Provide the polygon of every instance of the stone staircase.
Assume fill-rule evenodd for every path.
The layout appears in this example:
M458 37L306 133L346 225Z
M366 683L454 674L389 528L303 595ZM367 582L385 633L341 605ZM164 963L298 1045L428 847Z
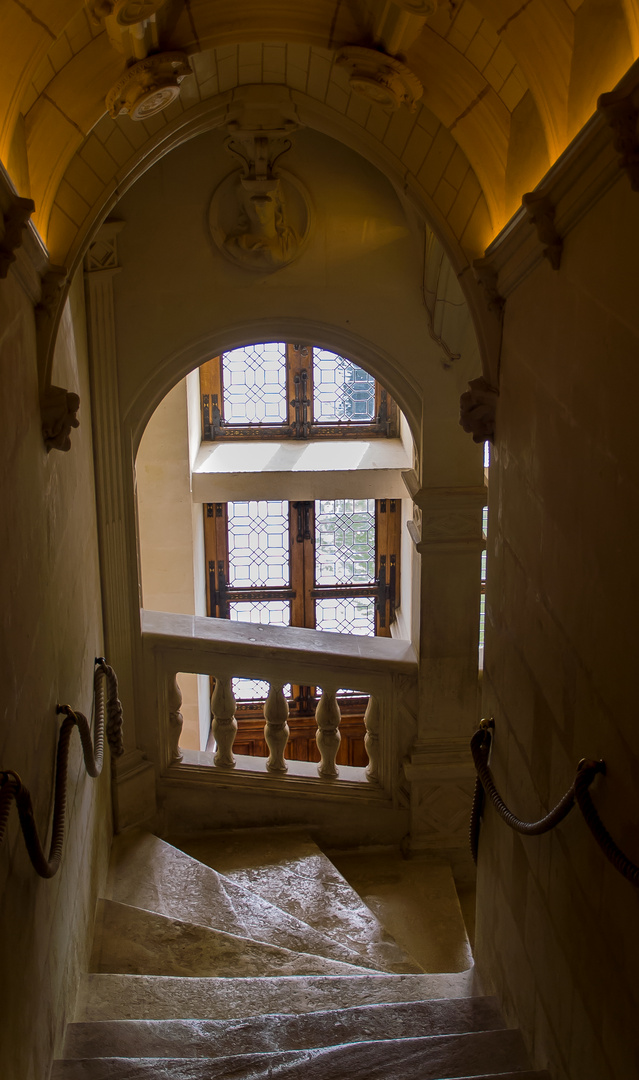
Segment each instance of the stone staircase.
M428 975L389 935L374 914L309 837L298 830L259 830L184 841L179 848L138 830L115 840L105 896L98 903L91 969L79 991L76 1021L68 1026L63 1058L54 1063L51 1080L314 1080L453 1080L545 1080L547 1073L530 1072L520 1033L504 1028L494 1000L475 995L473 971Z

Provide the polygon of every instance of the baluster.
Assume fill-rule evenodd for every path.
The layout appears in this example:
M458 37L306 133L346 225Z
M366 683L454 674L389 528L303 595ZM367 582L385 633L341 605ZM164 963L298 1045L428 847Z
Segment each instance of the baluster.
M288 770L284 757L284 751L289 737L290 731L287 721L289 713L288 705L281 684L271 684L264 708L264 714L266 722L264 730L265 739L270 752L267 761L266 766L269 771L284 772Z
M237 731L237 722L235 718L235 710L236 704L232 689L232 680L228 678L220 678L216 677L215 686L211 699L212 731L217 747L214 759L214 764L219 767L234 768L236 763L235 758L231 752Z
M379 782L378 770L379 764L379 705L377 699L371 695L368 702L364 719L366 730L364 742L369 761L366 770L366 778L373 783Z
M168 693L169 717L169 735L170 763L181 762L183 757L179 747L179 743L183 725L183 718L180 708L182 701L182 693L177 680L177 674L169 680Z
M341 741L339 729L341 714L336 698L337 691L324 688L316 709L316 716L317 728L316 741L322 759L318 765L318 773L321 777L334 778L339 775L335 762Z

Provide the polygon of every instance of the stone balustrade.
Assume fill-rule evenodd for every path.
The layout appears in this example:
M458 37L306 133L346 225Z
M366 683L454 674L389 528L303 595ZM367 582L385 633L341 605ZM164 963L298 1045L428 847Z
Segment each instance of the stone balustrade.
M210 766L215 771L256 774L256 761L233 755L237 725L233 678L263 679L269 687L264 706L264 735L269 754L263 761L263 772L283 778L301 764L307 777L309 764L284 760L289 735L288 704L283 688L289 683L322 687L315 714L320 762L314 767L317 783L348 779L383 788L391 795L397 784L401 761L410 740L417 680L417 661L409 641L341 635L303 629L257 625L202 617L142 611L142 641L147 673L155 672L156 716L164 717L154 731L158 762L163 770L188 769L189 763ZM215 741L214 754L180 752L176 675L180 671L214 676L215 684L211 700L212 731ZM341 688L367 695L365 748L369 760L366 769L336 766L336 759L340 744L340 710L337 695Z

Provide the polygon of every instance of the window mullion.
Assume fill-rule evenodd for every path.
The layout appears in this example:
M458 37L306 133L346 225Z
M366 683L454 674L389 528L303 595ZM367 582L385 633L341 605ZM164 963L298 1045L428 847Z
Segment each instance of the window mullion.
M304 527L304 510L305 504L301 502L289 502L289 547L290 583L295 592L295 597L291 604L291 626L305 627L304 565L304 552L305 544L303 539Z
M376 610L376 635L381 636L391 636L390 626L394 618L394 612L399 594L399 548L401 528L401 501L393 499L381 499L376 501L376 579L380 583L380 574L383 568L387 596L384 603L383 618L383 626L380 610Z
M201 409L202 421L202 437L205 441L214 440L220 429L220 421L222 413L222 389L221 380L222 358L218 356L201 365L199 370L200 376Z
M312 350L309 346L300 344L288 344L286 348L287 362L287 391L289 423L293 437L299 439L306 439L310 437L312 421L312 400L313 396L312 363Z

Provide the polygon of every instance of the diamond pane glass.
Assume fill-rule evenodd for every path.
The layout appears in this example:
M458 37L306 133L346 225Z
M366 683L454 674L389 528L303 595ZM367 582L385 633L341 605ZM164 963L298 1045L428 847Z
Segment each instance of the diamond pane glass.
M233 425L253 423L279 423L287 421L286 376L286 346L281 343L264 343L245 347L225 353L222 358L223 382L223 417L226 423Z
M286 600L254 601L247 601L229 602L230 616L231 621L238 621L276 626L290 626L290 601Z
M316 619L316 629L362 636L375 636L375 611L373 598L352 597L350 598L329 598L317 599L315 607Z
M339 355L325 350L313 349L314 419L317 423L348 421L371 422L375 417L375 380L370 374Z
M261 680L237 677L232 679L232 687L234 696L237 703L249 701L266 701L269 690L269 683L265 680ZM292 699L292 689L291 684L286 684L282 689L287 700Z
M289 585L289 543L288 502L278 501L228 502L229 585L236 588L254 586L285 587Z
M374 582L375 573L375 499L339 499L335 500L318 500L315 504L316 537L315 554L315 579L317 585L340 584L361 584Z
M337 698L344 698L350 697L357 698L363 698L368 703L368 695L358 690L344 689L342 688L337 691ZM318 686L316 688L316 697L318 700L323 692L322 687Z

